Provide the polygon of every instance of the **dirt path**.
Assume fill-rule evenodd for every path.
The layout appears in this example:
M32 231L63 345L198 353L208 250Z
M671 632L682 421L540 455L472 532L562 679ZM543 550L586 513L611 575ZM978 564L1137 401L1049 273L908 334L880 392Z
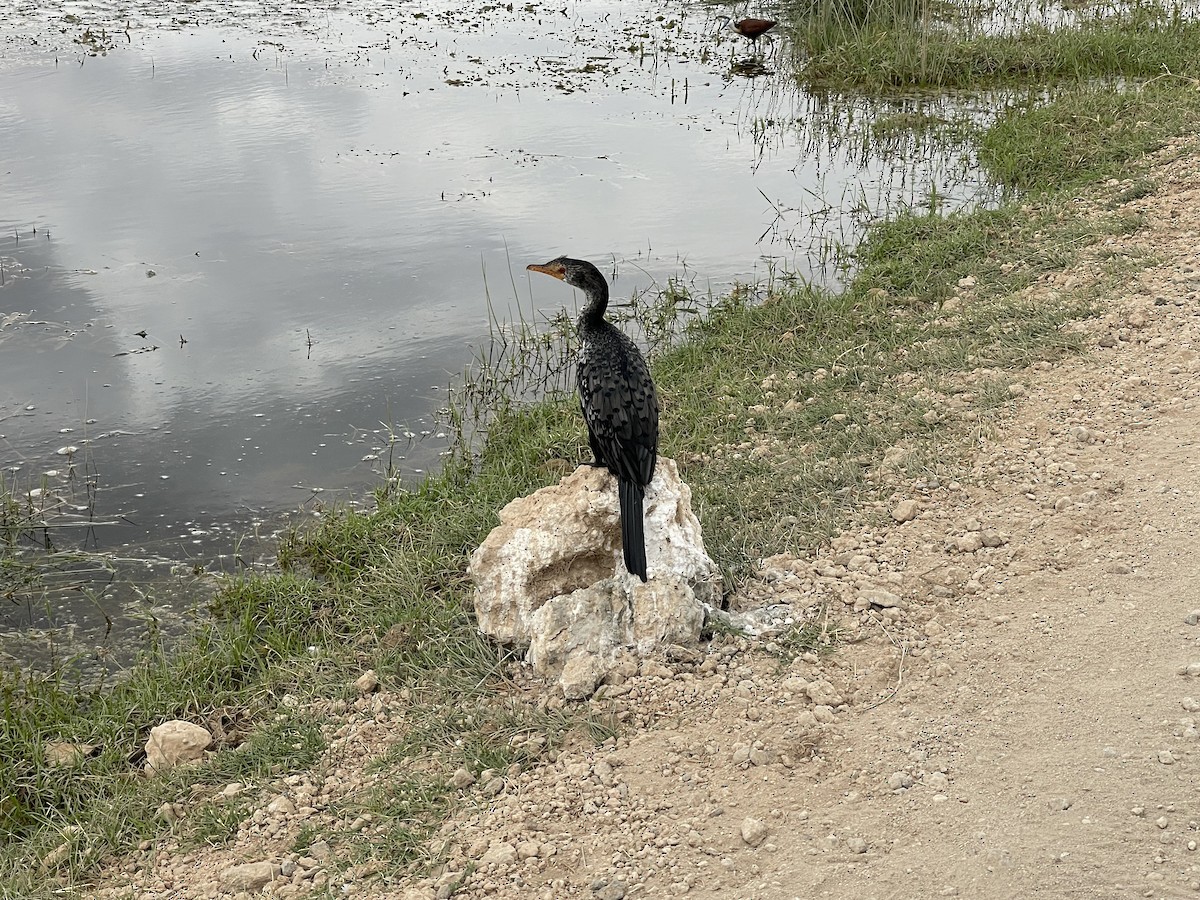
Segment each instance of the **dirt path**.
M1197 435L1200 355L1195 348L1200 292L1200 158L1193 152L1156 170L1156 192L1129 205L1147 214L1148 228L1099 248L1077 267L1035 287L1044 292L1069 289L1094 277L1103 260L1151 252L1159 264L1134 275L1107 317L1086 324L1096 350L1088 356L1021 374L1012 415L979 449L972 472L959 483L905 482L893 500L917 503L912 520L844 536L816 560L773 559L753 593L806 610L825 604L844 641L836 654L784 663L738 639L719 639L704 657L647 663L639 674L605 688L597 706L642 726L599 748L562 752L554 763L480 777L468 787L464 809L434 843L448 861L438 878L384 886L363 869L327 878L317 851L294 852L298 830L334 820L339 785L354 783L366 748L385 738L390 698L378 698L338 726L337 763L286 783L229 847L179 856L168 844L148 849L102 892L102 896L210 897L236 894L224 871L239 862L271 861L281 866L265 893L300 897L316 886L349 896L424 898L692 897L696 898L1175 897L1200 893L1200 801L1195 713L1200 704L1200 591ZM355 823L362 840L370 840L370 823Z

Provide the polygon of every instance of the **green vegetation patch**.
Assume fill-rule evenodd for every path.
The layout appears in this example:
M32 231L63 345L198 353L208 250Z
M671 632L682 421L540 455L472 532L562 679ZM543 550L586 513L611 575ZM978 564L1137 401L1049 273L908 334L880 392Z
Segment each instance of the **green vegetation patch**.
M1107 4L1096 12L1077 11L1052 24L1034 10L1016 22L999 17L1004 7L962 8L925 0L857 0L848 2L802 4L789 12L796 75L802 84L828 89L880 91L919 88L987 88L1014 82L1046 83L1058 80L1116 77L1146 79L1170 72L1180 75L1200 75L1200 21L1184 16L1179 7L1153 3Z
M1128 163L1161 148L1173 137L1195 131L1200 119L1200 91L1192 80L1164 76L1141 86L1087 85L1060 92L1049 102L1034 97L1008 108L982 137L979 158L989 175L1002 185L1023 190L1058 189L1114 176Z

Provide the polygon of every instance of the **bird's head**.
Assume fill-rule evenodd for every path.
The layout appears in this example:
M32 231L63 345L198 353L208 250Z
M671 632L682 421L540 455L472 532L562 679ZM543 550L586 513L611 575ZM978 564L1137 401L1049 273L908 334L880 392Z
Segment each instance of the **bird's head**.
M544 264L529 264L527 270L546 274L563 281L572 286L591 293L607 290L607 283L598 269L588 261L575 259L565 256L560 256Z

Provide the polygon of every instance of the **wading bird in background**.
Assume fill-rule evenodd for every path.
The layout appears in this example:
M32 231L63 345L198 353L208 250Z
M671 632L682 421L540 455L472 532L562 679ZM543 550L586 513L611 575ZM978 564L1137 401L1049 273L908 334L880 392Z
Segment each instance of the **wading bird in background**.
M527 270L547 274L583 291L587 301L576 322L581 344L577 362L577 384L594 464L605 467L617 478L623 554L626 569L644 582L647 578L643 504L645 489L653 477L657 456L659 411L655 386L643 356L631 339L603 317L609 300L609 286L600 271L590 262L561 256L545 264L527 266Z
M773 20L753 18L746 18L739 20L734 20L727 16L722 15L715 18L726 21L730 29L753 42L757 48L758 38L775 27L778 23Z

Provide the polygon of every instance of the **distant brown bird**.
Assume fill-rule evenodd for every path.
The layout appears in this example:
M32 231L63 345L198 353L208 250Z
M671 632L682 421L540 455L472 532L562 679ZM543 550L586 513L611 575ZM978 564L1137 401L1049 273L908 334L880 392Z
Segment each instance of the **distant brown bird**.
M719 16L716 18L725 20L730 28L737 33L750 40L757 46L758 38L772 29L779 23L774 20L751 18L746 18L739 20L734 20L727 16Z
M655 386L648 367L635 342L604 318L610 292L605 278L591 262L561 256L545 264L528 265L526 269L555 277L584 292L586 303L576 324L581 342L577 367L577 386L595 465L606 467L617 478L623 554L626 569L644 582L647 578L643 504L645 489L654 475L658 447L659 411Z

